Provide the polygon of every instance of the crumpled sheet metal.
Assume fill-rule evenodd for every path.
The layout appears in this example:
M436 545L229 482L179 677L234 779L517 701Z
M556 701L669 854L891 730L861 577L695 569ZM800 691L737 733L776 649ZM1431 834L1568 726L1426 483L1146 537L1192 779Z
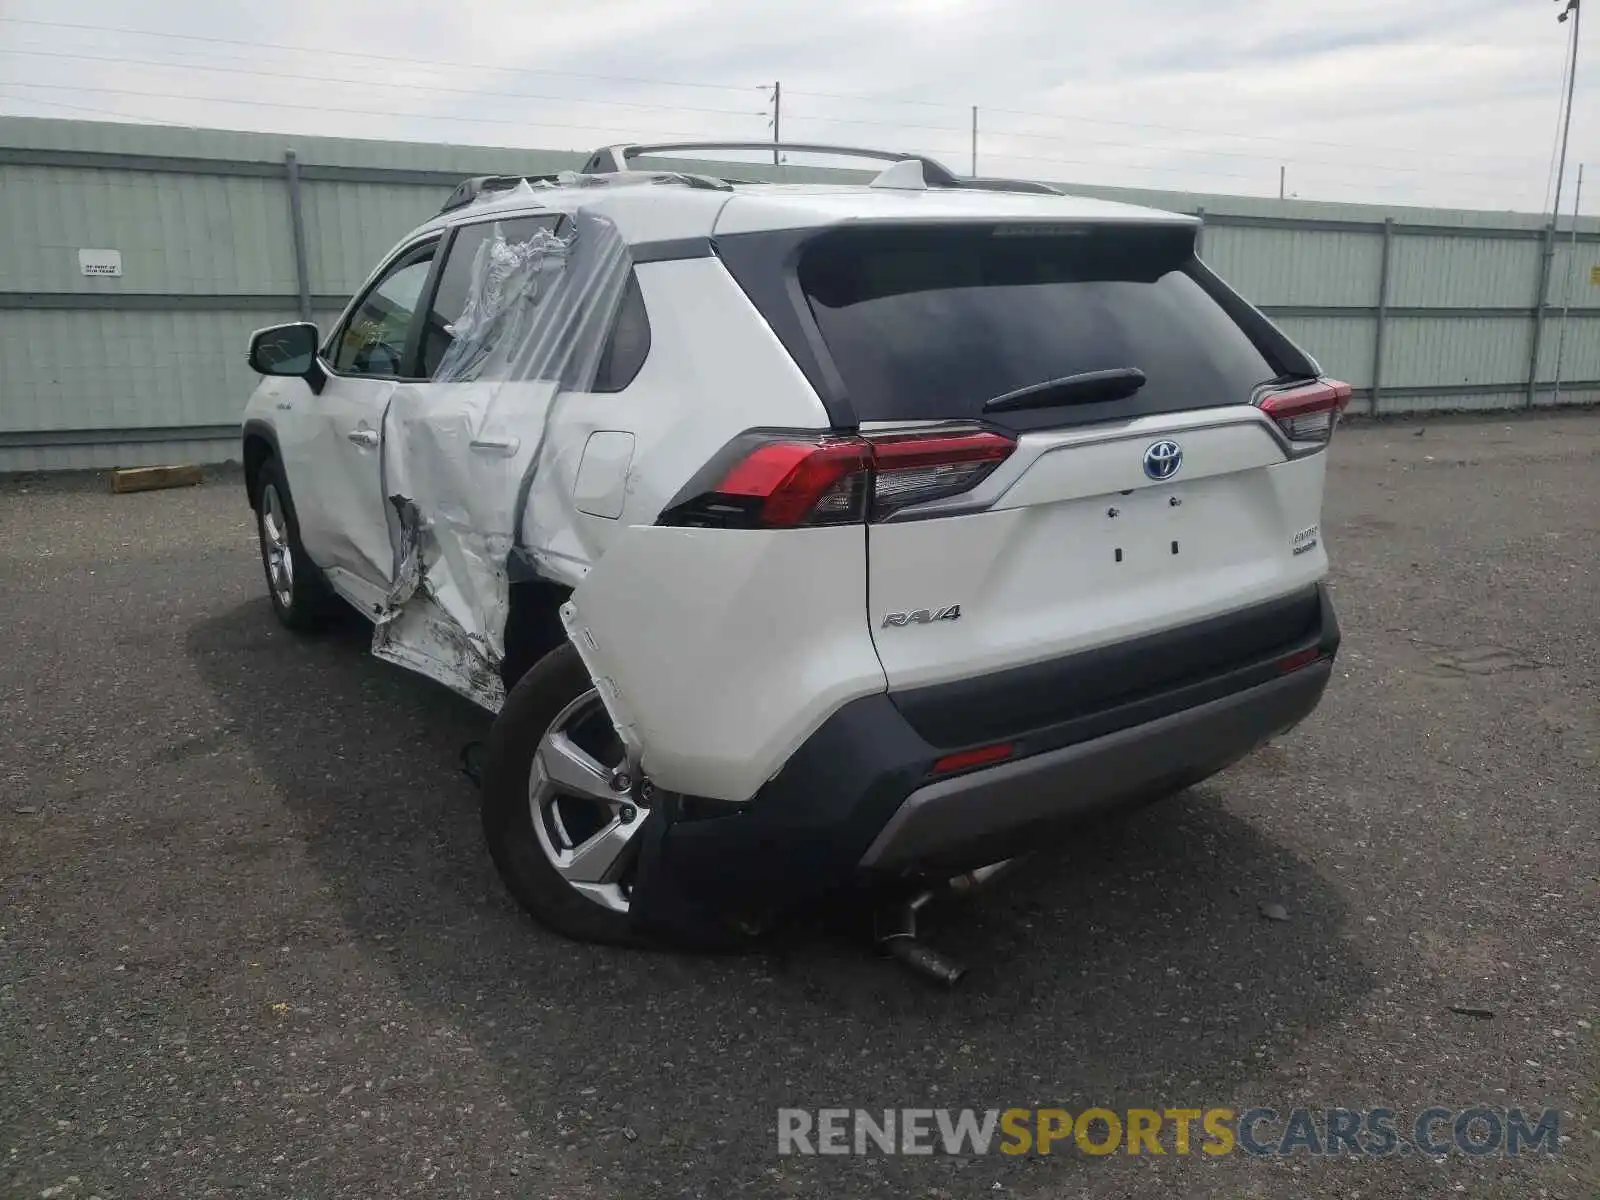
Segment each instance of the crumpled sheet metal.
M392 587L375 627L373 653L436 679L494 712L505 699L500 670L510 600L507 557L520 541L537 565L551 561L548 549L569 537L575 514L571 491L577 465L562 458L548 436L562 404L590 390L632 266L625 239L610 221L580 210L560 235L541 229L515 241L498 224L476 251L466 304L452 328L453 340L430 384L398 386L385 416L384 487L395 554ZM550 577L571 583L554 569Z

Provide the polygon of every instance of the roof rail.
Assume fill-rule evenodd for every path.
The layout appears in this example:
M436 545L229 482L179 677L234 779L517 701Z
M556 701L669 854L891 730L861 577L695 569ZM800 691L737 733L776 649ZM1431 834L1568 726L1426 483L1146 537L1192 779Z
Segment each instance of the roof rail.
M581 172L597 174L633 171L632 160L647 155L687 151L717 150L806 152L891 162L917 161L921 164L926 187L994 191L1046 195L1064 195L1060 189L1041 182L1024 180L959 177L936 160L917 154L814 143L752 141L748 142L720 142L708 141L652 144L618 144L597 149L584 164Z
M594 152L581 169L584 173L611 173L632 171L631 161L641 156L684 151L727 150L766 152L770 151L824 154L892 162L917 161L922 164L925 182L931 187L961 187L957 176L935 160L916 154L813 143L720 141L647 144L622 144L604 147Z
M686 142L650 144L623 144L604 147L594 152L576 175L570 172L530 175L487 175L468 178L460 182L439 210L441 215L467 206L489 193L511 191L523 183L559 184L564 180L592 185L605 183L604 175L627 173L700 188L725 188L732 183L756 182L655 169L637 170L631 165L634 159L648 155L684 151L717 150L810 152L891 162L919 162L924 182L926 187L1058 195L1063 193L1048 184L1022 180L958 177L937 161L917 154L808 143L736 142Z
M459 184L439 210L440 215L468 206L487 194L511 191L524 182L581 187L603 186L618 182L604 173L582 172L564 172L557 174L471 177ZM627 182L680 184L696 189L730 191L733 181L697 174L653 170L627 172L632 177Z
M995 178L982 178L967 177L958 179L952 186L963 189L1061 196L1066 194L1059 189L1049 184L1036 181Z
M533 183L537 182L556 183L559 177L555 174L537 175L495 175L472 177L461 181L438 211L442 214L469 205L485 193L512 190L524 182Z

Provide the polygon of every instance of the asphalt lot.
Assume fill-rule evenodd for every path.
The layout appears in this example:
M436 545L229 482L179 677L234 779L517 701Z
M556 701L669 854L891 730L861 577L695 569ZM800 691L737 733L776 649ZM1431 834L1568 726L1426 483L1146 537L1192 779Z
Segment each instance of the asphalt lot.
M840 919L810 921L754 957L698 958L586 948L547 935L513 907L484 853L458 752L486 723L465 701L368 656L361 630L296 640L271 619L241 487L226 474L201 489L112 497L99 480L0 481L0 1195L11 1196L897 1196L1596 1197L1600 1185L1600 413L1346 429L1333 450L1326 525L1345 644L1327 702L1308 725L1207 785L1053 851L942 922L934 940L973 966L961 988L946 995L870 956ZM1478 1103L1561 1108L1566 1141L1555 1158L1341 1161L1142 1156L778 1158L775 1110L790 1107L1391 1107L1403 1114ZM1261 904L1282 903L1288 921L1263 920Z

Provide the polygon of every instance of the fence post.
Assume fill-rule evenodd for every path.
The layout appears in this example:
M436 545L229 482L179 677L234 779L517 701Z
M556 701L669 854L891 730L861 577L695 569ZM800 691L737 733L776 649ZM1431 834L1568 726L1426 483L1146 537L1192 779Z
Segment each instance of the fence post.
M299 317L304 321L312 321L312 306L299 165L296 153L293 149L286 149L284 157L285 173L289 204L292 241L298 292Z
M1554 250L1556 221L1552 220L1545 228L1544 244L1540 257L1537 287L1534 306L1532 310L1533 322L1526 397L1526 407L1531 410L1536 404L1537 380L1549 280Z
M1389 302L1394 222L1393 217L1386 217L1383 223L1376 319L1374 334L1374 354L1372 368L1369 410L1370 415L1378 416L1382 385L1386 335L1387 313Z

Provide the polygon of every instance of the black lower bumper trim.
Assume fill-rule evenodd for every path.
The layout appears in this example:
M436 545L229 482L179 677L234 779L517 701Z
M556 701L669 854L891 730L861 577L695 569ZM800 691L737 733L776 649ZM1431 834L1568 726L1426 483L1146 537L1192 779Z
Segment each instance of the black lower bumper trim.
M957 869L1008 855L1015 848L1029 843L1038 827L1064 822L1105 808L1136 801L1209 776L1232 764L1270 737L1294 727L1317 706L1331 673L1331 663L1321 659L1271 681L1158 719L1085 742L1001 764L960 777L925 784L907 798L867 850L861 865L872 870L943 862Z
M1108 710L1167 695L1318 640L1331 629L1334 640L1328 651L1337 648L1337 631L1322 588L1313 586L1282 597L1169 630L965 680L930 685L893 694L894 701L913 729L935 746L952 747L1016 738L1020 732L1092 719Z
M868 846L906 797L924 780L937 752L913 732L885 694L874 694L846 704L809 738L751 803L715 819L673 821L645 831L631 908L642 919L672 925L694 920L705 908L782 906L820 894L850 880Z

